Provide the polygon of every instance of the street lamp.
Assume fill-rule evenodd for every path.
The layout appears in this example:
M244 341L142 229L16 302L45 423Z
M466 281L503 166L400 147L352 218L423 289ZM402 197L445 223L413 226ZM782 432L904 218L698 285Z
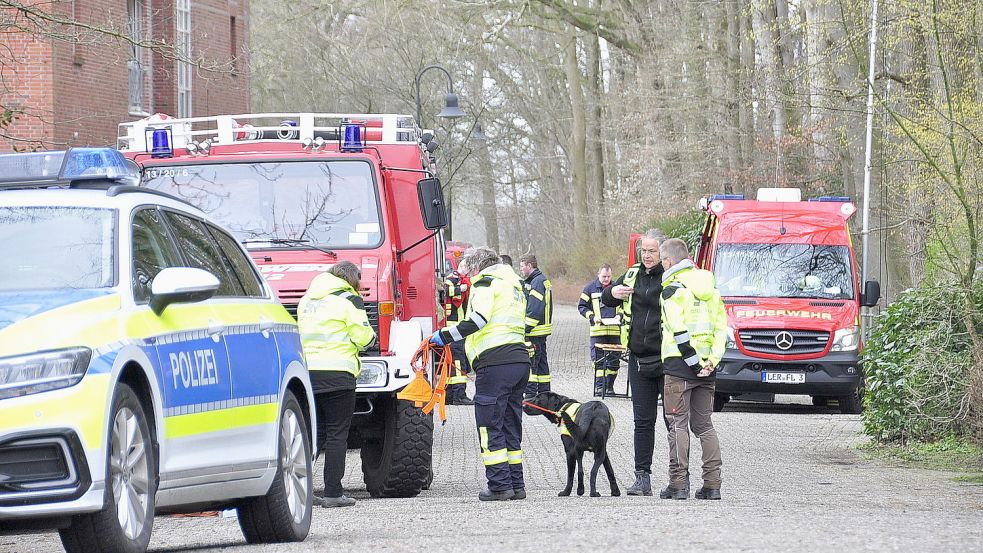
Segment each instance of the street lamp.
M459 104L458 97L453 88L453 81L448 71L441 66L437 65L431 65L422 69L417 75L415 80L416 102L416 117L417 125L423 127L421 111L420 92L420 82L424 73L431 69L437 69L443 72L446 76L448 80L448 92L445 97L445 106L438 115L438 117L453 119L459 118L466 115L464 111L460 109Z

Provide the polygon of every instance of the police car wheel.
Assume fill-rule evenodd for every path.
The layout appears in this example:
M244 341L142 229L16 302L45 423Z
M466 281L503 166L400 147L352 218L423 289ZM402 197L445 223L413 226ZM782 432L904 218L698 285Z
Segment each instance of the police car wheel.
M145 552L151 538L157 481L157 462L150 432L144 409L135 393L125 384L119 384L115 393L110 423L107 453L106 495L104 508L99 512L74 516L68 528L60 530L61 539L67 552L92 552L103 551L126 552Z
M267 495L246 500L238 506L238 521L248 543L271 543L304 541L310 529L313 494L311 445L306 421L299 403L291 391L286 391L280 418L277 460L277 473Z
M432 476L433 417L422 413L411 401L392 399L380 401L382 417L376 423L383 425L376 437L363 443L361 451L363 478L370 495L374 497L414 497L427 487Z

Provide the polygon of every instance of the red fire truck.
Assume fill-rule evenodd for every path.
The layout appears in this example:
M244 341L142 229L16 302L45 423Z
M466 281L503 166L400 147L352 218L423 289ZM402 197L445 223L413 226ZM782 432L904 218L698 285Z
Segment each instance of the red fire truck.
M223 223L246 245L261 271L293 315L312 278L342 259L360 266L363 300L379 341L362 357L362 370L357 381L357 408L348 445L360 448L365 485L373 496L404 497L417 495L431 480L433 419L395 395L414 378L409 360L419 344L439 323L438 287L442 280L444 248L440 229L447 224L439 180L434 176L432 154L437 145L430 133L422 133L411 116L383 114L356 115L352 114L279 113L173 119L162 115L120 125L120 149L141 167L143 185L186 199Z
M862 410L863 372L859 357L862 348L859 316L861 306L875 306L881 293L878 281L867 281L861 290L848 223L856 208L847 197L822 197L803 202L798 189L759 189L756 200L746 200L743 195L720 195L709 198L703 206L707 213L695 264L713 272L726 307L729 325L726 352L718 371L714 409L719 411L730 398L773 401L775 394L810 394L816 406L836 401L841 412L858 413Z

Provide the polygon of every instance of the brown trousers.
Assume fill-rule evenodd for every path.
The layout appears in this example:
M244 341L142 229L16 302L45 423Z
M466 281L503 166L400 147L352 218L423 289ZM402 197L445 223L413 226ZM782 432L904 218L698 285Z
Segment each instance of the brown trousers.
M688 380L666 374L665 381L664 412L670 424L668 439L669 444L670 468L669 480L672 487L681 489L685 486L689 470L690 429L700 439L703 455L702 475L704 488L719 489L721 484L721 458L719 441L711 420L715 387L715 380Z

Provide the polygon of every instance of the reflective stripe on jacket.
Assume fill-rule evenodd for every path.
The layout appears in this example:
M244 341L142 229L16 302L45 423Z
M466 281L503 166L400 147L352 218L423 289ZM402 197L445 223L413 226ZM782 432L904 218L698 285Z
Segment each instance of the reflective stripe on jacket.
M636 357L650 357L659 355L661 351L661 324L660 297L662 290L663 267L659 263L647 271L640 263L629 268L627 272L605 289L602 294L602 302L609 306L621 306L623 314L622 335L622 342ZM625 301L613 297L612 290L617 285L632 287L634 291Z
M526 278L524 282L524 288L526 292L527 303L525 320L526 336L547 336L551 334L552 308L552 300L551 283L538 268L534 268Z
M322 273L313 279L307 292L298 304L298 326L309 371L338 371L347 372L357 377L360 371L359 351L373 343L376 335L368 320L360 295L345 281L329 273Z
M445 313L447 326L451 326L455 325L465 317L470 287L470 282L468 278L460 275L456 271L445 279L444 283L447 295L447 300L445 303Z
M726 342L726 314L723 302L715 285L713 274L706 270L696 269L691 260L684 260L666 271L663 278L662 307L662 359L680 358L693 373L675 375L691 379L708 360L716 367L724 353ZM672 373L667 362L666 371Z
M528 362L528 355L525 345L525 325L526 303L521 280L511 267L496 263L473 276L466 318L456 325L442 329L441 334L446 343L464 339L466 352L472 367L476 370L488 365L516 362ZM485 355L497 349L502 352L498 359L490 359Z
M599 280L595 279L584 288L578 304L578 311L589 321L593 320L590 330L590 336L619 336L622 332L620 325L605 325L601 323L601 319L611 319L619 315L619 308L606 306L601 303L602 293L604 289Z

